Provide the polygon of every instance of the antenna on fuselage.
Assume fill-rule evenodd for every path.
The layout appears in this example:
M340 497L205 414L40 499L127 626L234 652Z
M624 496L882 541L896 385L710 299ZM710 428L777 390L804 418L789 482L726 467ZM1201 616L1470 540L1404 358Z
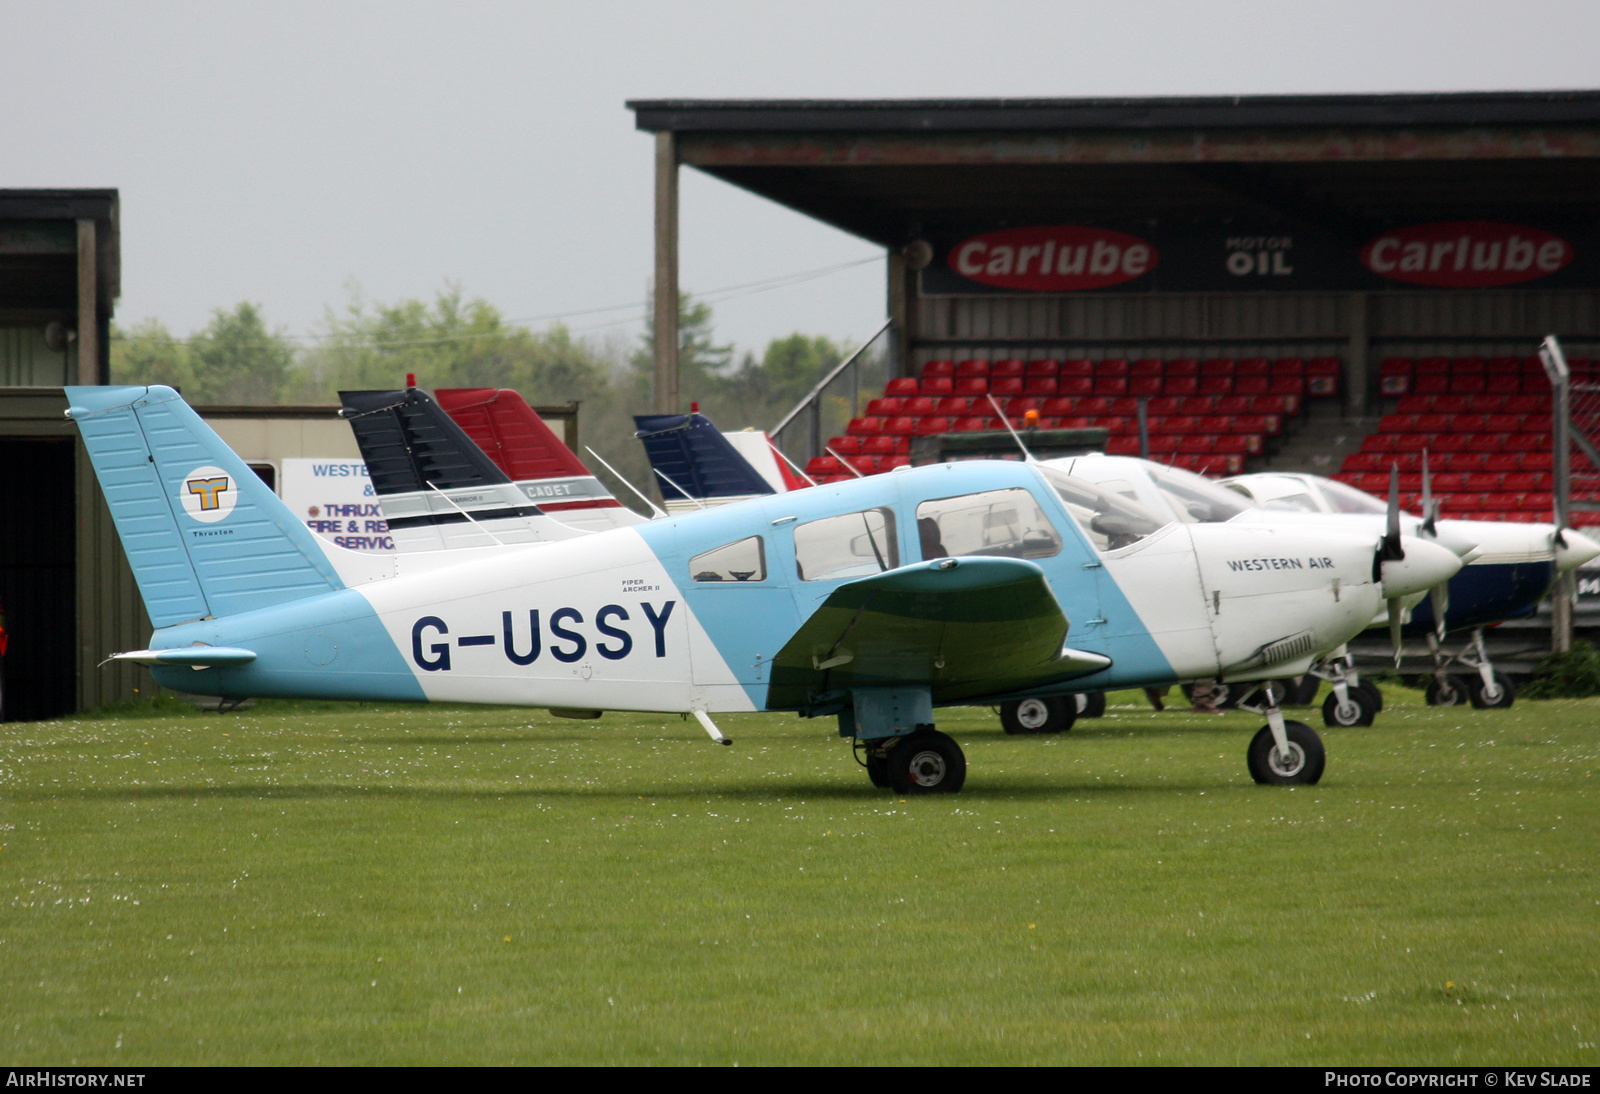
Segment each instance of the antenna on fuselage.
M491 538L497 545L508 546L505 542L498 537L470 513L459 505L442 490L430 481L424 480L427 486L454 508L480 531Z
M665 517L669 515L645 495L624 476L613 467L591 447L586 445L586 450L592 456L615 477L626 486L660 517Z
M652 467L652 471L664 481L670 485L685 497L694 502L698 509L704 510L706 507L700 499L691 495L668 476L656 468Z
M842 464L858 478L862 478L866 477L863 473L858 470L850 461L829 446L824 445L824 450L836 459Z
M1018 445L1028 463L1037 463L1041 462L1033 455L1014 428L1010 424L1009 420L991 393L984 394L994 409L1007 430Z
M766 439L770 449L792 469L812 486L819 484L780 449L768 435ZM827 450L832 452L831 448Z

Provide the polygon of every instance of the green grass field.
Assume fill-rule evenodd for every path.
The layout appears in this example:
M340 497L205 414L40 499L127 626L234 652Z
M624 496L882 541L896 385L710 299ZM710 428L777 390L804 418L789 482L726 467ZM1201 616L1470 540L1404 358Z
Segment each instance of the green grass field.
M972 765L963 794L906 800L872 788L828 722L765 715L723 718L735 747L714 747L692 721L625 714L579 723L518 710L271 704L233 716L178 711L0 726L0 1054L10 1064L965 1063L1597 1064L1600 1035L1600 701L1520 703L1511 711L1431 710L1397 688L1375 728L1326 731L1328 773L1317 788L1259 788L1248 780L1243 752L1260 719L1121 707L1058 738L1006 738L988 710L940 712Z

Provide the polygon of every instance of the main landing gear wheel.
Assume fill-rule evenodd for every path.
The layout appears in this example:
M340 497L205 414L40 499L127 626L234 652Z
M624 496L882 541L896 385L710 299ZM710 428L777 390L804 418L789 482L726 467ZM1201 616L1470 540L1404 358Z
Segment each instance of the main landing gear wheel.
M1005 733L1013 735L1026 734L1057 734L1070 729L1078 714L1075 695L1065 697L1031 698L1003 703L1000 708L1001 722Z
M875 755L869 750L864 764L870 781L875 788L888 789L891 785L888 773L888 762L886 757L882 755Z
M891 787L899 794L955 793L961 789L966 775L966 762L962 750L951 737L926 727L906 736L887 752L886 765Z
M1316 784L1325 768L1325 751L1320 738L1310 726L1296 721L1285 721L1284 725L1288 746L1286 756L1277 749L1270 726L1263 726L1252 740L1247 753L1247 765L1255 783L1277 785Z
M1375 713L1381 713L1383 709L1383 697L1380 689L1370 680L1364 678L1359 681L1359 689L1369 697Z
M1331 727L1372 726L1377 711L1372 697L1362 687L1347 687L1348 703L1340 704L1337 692L1331 692L1324 701L1322 711L1325 725Z
M1492 698L1486 695L1486 689L1481 677L1476 674L1466 678L1466 685L1471 704L1476 709L1501 709L1511 707L1515 701L1516 689L1512 680L1498 672L1494 672L1493 677L1497 692Z
M1426 705L1446 707L1463 705L1469 701L1469 695L1465 681L1460 676L1448 675L1442 678L1434 677L1427 685L1425 691Z
M1317 676L1307 673L1296 681L1292 679L1278 682L1284 691L1283 706L1306 707L1313 706L1322 681Z
M1077 717L1095 718L1104 716L1106 708L1106 700L1103 692L1091 692L1089 693L1080 693L1074 697Z

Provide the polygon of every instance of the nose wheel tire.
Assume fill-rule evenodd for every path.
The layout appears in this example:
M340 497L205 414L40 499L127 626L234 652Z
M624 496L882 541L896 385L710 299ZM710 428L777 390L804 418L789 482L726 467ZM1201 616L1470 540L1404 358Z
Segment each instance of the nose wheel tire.
M966 760L960 746L949 736L932 729L922 729L901 739L887 754L886 763L890 785L899 794L957 793L965 782Z
M1031 698L1003 703L1000 709L1002 727L1005 733L1013 735L1030 734L1056 734L1070 729L1078 714L1075 695L1065 697Z
M1516 689L1512 679L1494 671L1493 676L1497 692L1492 698L1487 695L1481 676L1475 674L1466 678L1466 685L1471 705L1479 709L1501 709L1511 707L1515 701Z
M1081 693L1073 697L1076 701L1075 709L1076 717L1095 718L1104 716L1106 708L1106 700L1103 692Z
M1310 726L1296 721L1286 721L1284 725L1288 746L1287 755L1278 750L1270 728L1265 726L1254 736L1247 753L1247 763L1251 776L1256 783L1274 785L1312 785L1319 781L1325 766L1325 751L1320 738Z
M1283 706L1304 707L1313 706L1322 682L1320 678L1308 673L1297 680L1292 679L1277 682L1283 689L1284 696L1282 702Z
M1324 701L1322 710L1325 726L1332 727L1371 726L1377 712L1372 697L1362 688L1347 688L1348 703L1340 704L1337 692L1331 692Z
M886 757L874 755L870 752L866 756L865 765L869 779L874 787L885 789L891 788L888 772L888 763Z
M1442 678L1436 677L1429 681L1425 690L1425 700L1428 706L1458 706L1469 702L1469 695L1465 682L1460 676L1448 675Z
M1374 713L1381 713L1384 705L1381 690L1370 679L1361 679L1358 685L1359 689L1369 697Z

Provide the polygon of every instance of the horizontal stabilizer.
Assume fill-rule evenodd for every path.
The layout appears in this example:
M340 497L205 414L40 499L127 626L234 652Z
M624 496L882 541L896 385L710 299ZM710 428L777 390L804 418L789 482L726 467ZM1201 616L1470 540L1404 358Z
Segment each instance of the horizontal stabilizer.
M771 708L807 708L821 696L860 686L928 686L937 705L1053 685L1109 666L1108 658L1063 646L1069 625L1039 566L1027 560L979 556L922 562L838 586L774 657L767 706Z
M140 650L113 654L110 660L130 662L147 665L174 665L198 668L237 666L256 661L257 654L251 650L238 648L203 646L193 646L156 650Z

